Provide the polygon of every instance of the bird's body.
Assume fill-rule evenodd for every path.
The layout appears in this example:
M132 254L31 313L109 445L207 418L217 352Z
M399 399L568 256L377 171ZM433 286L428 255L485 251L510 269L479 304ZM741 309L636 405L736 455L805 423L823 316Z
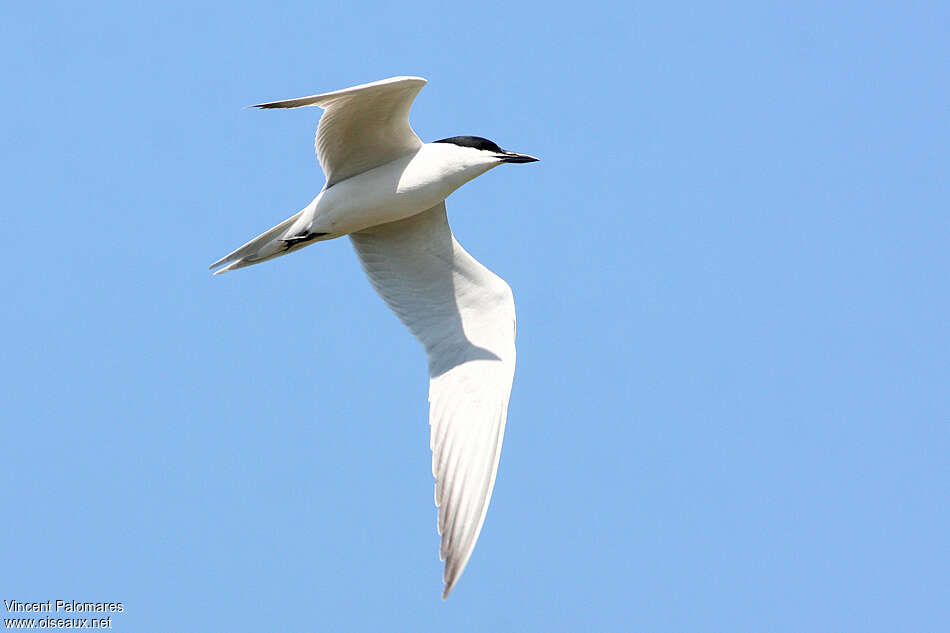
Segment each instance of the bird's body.
M413 99L426 81L420 78L398 77L339 91L257 106L268 109L316 105L326 109L317 129L316 149L328 183L304 209L213 264L217 274L269 260L318 242L349 234L365 271L375 289L424 346L429 359L431 443L442 546L439 554L446 560L444 597L448 595L466 565L483 523L497 471L514 369L515 312L511 290L506 283L472 258L451 235L443 201L460 186L503 162L530 162L538 159L506 151L480 137L456 137L423 144L408 126L408 113Z

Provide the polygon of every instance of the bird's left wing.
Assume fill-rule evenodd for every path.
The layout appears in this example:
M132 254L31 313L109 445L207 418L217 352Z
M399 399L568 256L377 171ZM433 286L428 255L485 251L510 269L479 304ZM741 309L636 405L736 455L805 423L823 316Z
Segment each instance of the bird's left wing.
M349 235L367 275L382 298L425 347L430 367L429 414L439 532L441 536L440 558L445 560L443 599L449 594L465 567L480 533L495 481L505 427L515 363L515 310L510 286L470 256L451 235L444 202L416 216Z
M416 95L427 82L421 77L394 77L332 92L253 106L259 108L294 108L306 106L319 106L325 110L318 125L315 141L316 153L326 176L328 187L342 180L382 165L417 149L423 144L409 124L409 111Z

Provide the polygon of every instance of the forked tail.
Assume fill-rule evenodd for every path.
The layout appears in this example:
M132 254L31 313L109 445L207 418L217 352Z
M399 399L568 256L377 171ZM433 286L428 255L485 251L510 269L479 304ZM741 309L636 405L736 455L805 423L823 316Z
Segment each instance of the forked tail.
M290 253L314 242L327 240L340 236L327 233L310 233L299 235L289 235L294 224L307 209L306 208L248 242L211 265L210 270L224 266L213 273L216 275L260 263Z

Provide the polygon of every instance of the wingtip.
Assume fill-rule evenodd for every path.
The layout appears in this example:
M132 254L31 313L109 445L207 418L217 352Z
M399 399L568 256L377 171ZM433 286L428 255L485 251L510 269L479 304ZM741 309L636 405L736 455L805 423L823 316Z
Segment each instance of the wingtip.
M444 601L450 595L461 576L459 569L453 569L449 574L449 563L447 563L442 579L444 586L442 593L442 600Z
M313 97L301 97L290 99L256 104L245 106L245 109L290 109L314 104L305 102Z
M451 593L454 588L455 583L446 584L443 590L441 596L442 601L445 601Z
M326 107L332 100L346 96L360 90L394 83L407 82L414 82L418 84L420 89L427 83L427 79L416 76L397 76L373 82L358 85L331 92L290 99L257 104L246 106L246 109L252 108L263 109L292 108L311 106Z

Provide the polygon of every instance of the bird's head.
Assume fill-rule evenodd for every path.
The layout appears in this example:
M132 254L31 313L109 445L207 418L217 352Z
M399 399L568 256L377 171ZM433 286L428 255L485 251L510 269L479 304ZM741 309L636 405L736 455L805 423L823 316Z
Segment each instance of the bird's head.
M419 167L414 173L416 177L407 179L404 174L400 181L400 185L405 187L415 179L421 182L438 181L446 190L442 192L443 198L465 183L506 162L518 163L535 162L538 158L504 150L488 139L470 136L458 136L425 144L413 160Z
M435 141L435 143L448 144L460 148L456 153L475 163L484 163L494 166L504 163L525 163L538 161L539 159L530 155L517 153L501 149L496 143L485 138L474 136L458 136Z

